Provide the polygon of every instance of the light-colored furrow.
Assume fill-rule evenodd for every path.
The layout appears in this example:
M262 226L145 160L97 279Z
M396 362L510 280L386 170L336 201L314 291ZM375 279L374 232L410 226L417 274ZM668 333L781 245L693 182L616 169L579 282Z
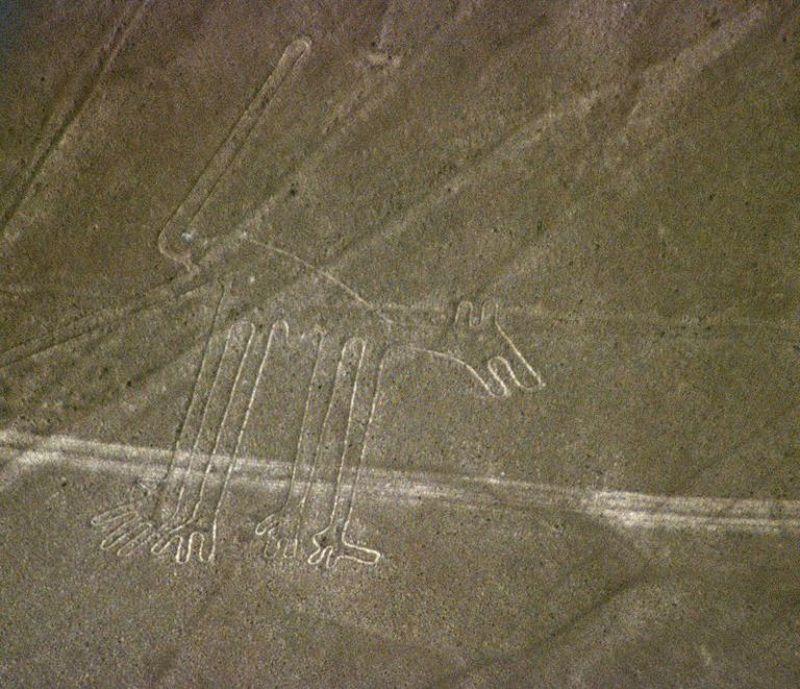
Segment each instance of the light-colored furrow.
M411 505L432 501L472 508L570 512L629 529L673 529L716 532L737 532L758 535L800 535L800 500L718 498L714 497L653 495L633 492L576 488L528 482L496 477L443 474L432 472L410 472L364 467L359 479L359 493L372 502L405 503ZM5 466L0 476L0 490L6 490L28 471L47 466L68 466L81 471L135 476L145 479L157 479L162 475L173 453L165 449L96 442L60 435L45 437L6 430L0 432L0 458ZM291 463L267 461L252 456L240 458L234 482L268 492L280 492L289 483Z

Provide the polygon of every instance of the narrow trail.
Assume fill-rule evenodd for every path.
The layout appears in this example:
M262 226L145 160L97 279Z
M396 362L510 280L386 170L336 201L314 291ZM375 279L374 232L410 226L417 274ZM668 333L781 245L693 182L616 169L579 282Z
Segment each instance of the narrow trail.
M654 495L634 492L565 487L496 477L401 471L364 466L359 481L359 495L371 502L408 505L411 509L423 503L447 503L458 507L523 511L549 511L573 513L630 530L655 529L793 536L800 534L800 500L750 499ZM117 474L157 480L171 460L172 452L166 449L89 441L64 435L46 437L6 430L0 432L0 494L30 471L49 466L64 466L87 472ZM282 492L290 478L292 463L268 461L252 457L242 457L232 482L268 492Z

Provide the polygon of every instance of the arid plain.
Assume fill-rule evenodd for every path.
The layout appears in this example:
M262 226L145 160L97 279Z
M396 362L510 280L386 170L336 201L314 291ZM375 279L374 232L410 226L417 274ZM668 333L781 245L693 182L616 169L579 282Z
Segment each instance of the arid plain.
M0 0L0 687L549 688L795 688L800 684L800 11L794 1L311 1Z

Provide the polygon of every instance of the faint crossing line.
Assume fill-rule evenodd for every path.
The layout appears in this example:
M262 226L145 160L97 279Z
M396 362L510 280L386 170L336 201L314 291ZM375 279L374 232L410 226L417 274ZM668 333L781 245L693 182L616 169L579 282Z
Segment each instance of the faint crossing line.
M495 477L413 472L364 467L359 478L359 491L375 502L418 504L423 501L444 502L469 508L569 512L630 529L675 529L697 531L748 533L758 535L800 535L800 500L754 499L653 495L631 492L564 487ZM8 489L23 473L23 469L65 465L89 472L131 475L146 478L161 478L173 452L166 449L97 442L61 435L45 437L11 430L0 431L0 460L5 468L0 476L0 490ZM266 461L255 457L241 457L237 475L232 481L270 492L283 491L290 480L292 468L291 462Z

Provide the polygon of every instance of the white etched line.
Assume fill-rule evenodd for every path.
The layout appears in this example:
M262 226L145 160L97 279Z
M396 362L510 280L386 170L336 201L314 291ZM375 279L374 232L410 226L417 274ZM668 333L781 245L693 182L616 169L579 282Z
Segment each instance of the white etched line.
M295 254L279 247L271 243L261 241L244 234L243 238L247 241L266 250L291 259L299 264L304 268L319 275L326 280L340 288L362 306L376 313L379 318L385 322L390 324L394 322L382 312L381 308L360 295L357 291L330 273L318 267Z
M578 513L629 528L662 528L700 531L742 532L754 534L800 534L800 500L748 499L684 496L662 496L623 491L613 491L565 487L492 477L447 475L430 472L409 472L363 467L359 479L359 492L376 502L417 504L422 501L447 502L467 507L524 510L548 510ZM111 473L151 478L160 477L171 458L172 450L104 443L63 436L46 437L6 430L0 432L0 460L18 468L10 474L17 476L24 474L21 470L47 466L68 466L92 473ZM291 479L292 466L290 462L267 461L254 457L242 457L231 482L270 492L283 492Z
M92 52L85 67L74 74L66 87L66 94L55 102L53 109L43 126L42 133L29 158L27 165L2 201L3 209L0 213L0 239L12 241L18 236L7 231L7 227L22 205L35 191L35 182L44 167L64 141L70 129L91 100L97 93L99 84L108 73L116 57L125 45L130 34L139 24L152 0L142 0L137 3L125 3L118 19L103 43Z
M163 225L158 235L158 247L161 254L184 267L192 274L200 269L194 264L189 246L179 243L177 248L170 245L181 232L190 232L195 220L214 193L225 172L234 164L254 128L282 86L297 67L302 64L312 45L307 38L301 37L291 42L285 49L277 65L264 81L245 107L241 115L228 131L186 194Z

